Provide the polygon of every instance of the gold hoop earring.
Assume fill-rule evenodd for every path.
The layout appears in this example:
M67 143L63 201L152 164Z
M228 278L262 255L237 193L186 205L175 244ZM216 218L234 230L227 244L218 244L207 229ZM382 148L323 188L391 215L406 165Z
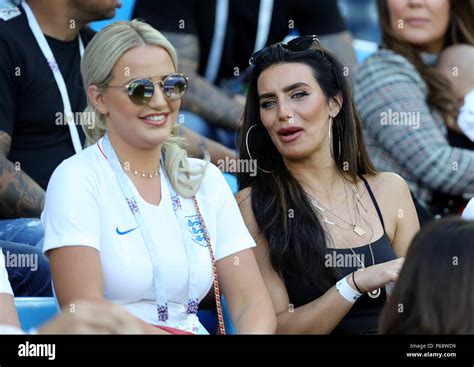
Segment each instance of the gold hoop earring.
M333 118L331 117L330 116L329 133L328 131L329 139L331 139L331 133L333 122ZM341 145L340 134L339 134L338 139L338 144L339 160L341 156ZM332 144L330 149L331 155L333 159L335 158L334 155L333 150L334 152L334 147ZM339 132L339 128L338 127L338 132Z
M248 141L249 134L252 128L259 125L255 124L254 124L250 126L250 127L247 131L245 139L246 150L247 150L248 155L252 161L255 161L255 165L257 168L259 170L265 173L270 174L274 173L274 170L270 171L262 169L263 168L258 167L257 160L252 158L251 154L250 153Z
M333 119L330 115L329 118L329 125L328 134L330 140L331 138L331 133L333 121Z
M341 159L341 134L342 136L341 132L340 125L339 123L337 126L338 137L338 141L339 159Z
M339 156L338 154L339 161L341 158L341 132L339 128L339 125L335 125L337 126L337 143L339 151Z

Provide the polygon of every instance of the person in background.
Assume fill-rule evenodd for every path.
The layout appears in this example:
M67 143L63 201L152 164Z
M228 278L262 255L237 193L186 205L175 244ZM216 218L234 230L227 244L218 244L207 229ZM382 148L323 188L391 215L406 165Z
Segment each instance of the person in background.
M357 63L352 45L352 38L345 25L335 1L329 0L273 0L180 0L172 2L160 0L136 0L134 16L145 20L165 34L175 46L182 61L183 71L194 81L183 101L185 113L184 125L235 149L236 145L235 131L239 129L239 122L243 112L249 72L248 59L253 52L265 46L282 40L290 34L318 34L322 44L331 49L342 59L350 71Z
M474 223L457 218L445 218L431 223L421 230L415 237L407 253L405 262L392 293L382 313L380 321L380 334L427 334L431 335L448 334L474 334L474 298L472 292L472 286L474 282Z
M458 102L461 107L457 119L457 125L462 132L470 141L464 145L468 149L474 150L474 66L474 46L465 44L458 44L447 48L441 53L438 61L437 66L440 71L449 81L451 87Z
M8 253L42 258L42 243L44 231L39 218L44 205L45 191L52 173L60 163L82 149L85 139L82 129L76 127L83 122L83 112L86 106L86 98L80 73L80 63L82 51L95 33L86 26L89 22L113 17L121 2L114 0L101 1L97 0L71 1L67 0L37 0L15 1L0 1L0 93L2 100L0 107L0 219L0 240L9 241ZM48 262L41 260L41 265L46 267L40 271L31 273L29 268L7 267L13 289L17 296L52 296ZM188 149L197 157L202 153L201 142L206 143L213 162L235 154L227 148L199 136L187 129L182 129L189 142ZM73 117L69 125L66 119L66 105ZM54 61L48 64L44 52L52 54L48 58L54 57ZM58 87L63 82L66 88Z
M74 154L75 150L68 125L65 121L64 100L68 101L71 112L82 112L85 107L86 97L80 86L81 81L79 68L81 44L86 45L94 33L84 26L87 22L114 16L116 0L72 2L64 0L29 0L25 1L3 1L0 5L0 92L2 99L0 106L0 215L0 239L21 244L9 244L8 252L20 256L43 258L41 247L44 233L39 217L43 208L46 188L52 172L62 160ZM7 267L12 287L17 296L52 296L48 262L41 259L41 271L33 272L27 267ZM60 91L53 73L41 48L52 51L59 72L57 75L68 87ZM72 129L77 132L80 143L85 141L81 129Z
M187 89L187 77L178 71L176 51L161 33L145 23L135 20L130 22L116 22L102 29L87 46L81 67L88 96L88 111L95 111L94 129L86 130L88 148L64 161L54 172L47 190L46 202L42 217L45 229L44 250L50 260L56 295L61 306L67 305L74 299L93 299L122 305L141 322L147 333L169 327L191 333L207 333L197 317L198 305L214 284L215 294L224 293L237 333L273 333L275 329L275 315L251 248L255 245L244 224L232 193L221 172L209 162L188 158L177 132L180 101Z
M331 51L321 47L314 36L303 36L286 43L278 43L257 52L251 59L252 68L240 147L240 159L257 161L258 174L240 173L238 177L241 190L237 197L244 221L257 244L255 254L277 315L277 333L358 334L378 333L378 316L386 300L386 287L396 280L410 241L419 228L416 212L406 183L399 175L386 172L376 172L366 152L362 134L362 126L354 105L349 81L344 74L344 67Z
M45 334L93 334L97 333L104 334L136 334L143 333L143 329L138 322L119 306L87 301L74 302L68 307L63 309L63 312L52 320L39 327L37 330L29 330L30 333ZM20 323L15 307L12 289L5 266L5 260L2 251L0 251L0 334L22 334L25 332L20 329Z
M362 40L370 41L378 44L380 40L380 31L378 27L378 22L376 0L337 0L338 4L345 21L354 38Z
M356 103L364 125L364 131L369 154L377 169L396 172L406 179L411 189L422 225L437 216L458 212L465 204L464 194L471 196L474 192L474 151L457 148L450 145L453 136L459 132L456 122L459 111L456 97L448 81L435 66L439 53L449 46L461 43L474 45L472 1L430 0L378 0L379 17L383 46L359 67L354 77Z
M42 249L27 244L4 241L0 241L0 247L5 259L5 263L10 283L16 296L23 297L52 297L51 277L49 264L46 258L43 256Z

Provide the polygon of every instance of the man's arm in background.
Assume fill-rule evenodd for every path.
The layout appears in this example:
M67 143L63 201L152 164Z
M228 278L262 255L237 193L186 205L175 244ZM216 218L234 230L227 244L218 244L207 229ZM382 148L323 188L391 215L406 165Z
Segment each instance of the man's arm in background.
M231 97L197 73L199 61L199 41L197 35L169 32L164 32L164 34L178 52L179 69L190 78L189 88L182 101L181 109L196 113L210 123L219 127L230 129L236 129L243 112L243 104Z
M210 139L206 138L187 128L183 126L180 128L180 132L186 140L186 149L188 153L192 156L196 158L202 158L203 153L202 144L208 152L210 156L210 160L213 164L218 165L220 160L225 161L227 156L229 160L238 158L236 152L230 149L225 146Z
M331 50L340 59L344 66L347 66L351 72L355 70L357 66L357 60L353 45L353 39L352 34L348 31L342 31L342 32L324 35L319 37L322 46Z
M5 218L34 217L39 217L44 206L45 192L36 182L17 166L12 162L7 159L11 145L11 136L0 130L0 217Z

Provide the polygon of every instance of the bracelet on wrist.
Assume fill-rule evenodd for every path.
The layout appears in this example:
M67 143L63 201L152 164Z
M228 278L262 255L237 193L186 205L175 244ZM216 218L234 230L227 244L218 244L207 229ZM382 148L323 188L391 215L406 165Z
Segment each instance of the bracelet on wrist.
M341 296L348 301L352 303L354 303L362 294L350 286L347 280L347 277L344 277L336 283L336 289Z
M352 274L352 279L355 286L358 292L362 294L366 292L364 292L358 287L358 286L355 280L355 272L356 274L355 270Z

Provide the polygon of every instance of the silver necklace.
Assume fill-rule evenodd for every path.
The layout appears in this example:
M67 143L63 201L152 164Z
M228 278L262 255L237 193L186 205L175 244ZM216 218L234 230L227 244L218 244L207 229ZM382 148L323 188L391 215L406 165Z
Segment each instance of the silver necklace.
M352 217L352 211L351 211L348 197L346 183L344 177L343 179L344 188L345 194L345 200L347 204L349 213L350 214L352 223L349 222L334 212L334 209L329 209L323 206L319 200L316 197L304 190L304 191L309 198L315 208L322 212L328 212L341 221L349 226L349 229L356 233L359 237L363 237L367 232L357 224L357 219L354 211L354 220ZM325 216L323 216L323 221L328 224L332 225L336 225L336 223L331 221ZM337 226L342 229L346 230L348 229Z
M371 245L373 238L374 232L373 228L368 221L366 221L363 217L359 211L359 215L362 221L366 223L367 225L371 230L371 240L369 243L369 249L371 254L372 262L372 266L375 265L375 261L373 251ZM378 288L366 293L368 294L368 296L374 299L379 297L381 293L381 290L382 289ZM367 211L366 207L363 208Z
M359 214L359 218L370 228L371 232L371 238L369 244L369 249L371 254L372 262L372 266L375 265L375 261L373 251L371 245L373 238L374 234L374 230L369 221L366 221L362 215L359 209L359 206L355 204L360 202L360 204L367 214L368 214L368 210L360 198L355 188L352 188L355 210L356 214ZM374 299L379 297L381 293L381 290L382 289L378 288L366 293L368 294L368 296Z
M375 265L375 259L371 245L374 234L374 230L370 223L364 219L358 207L357 202L361 205L366 213L368 213L368 211L355 188L351 187L353 195L354 211L355 217L359 214L359 218L370 228L371 236L368 244L372 261L372 265ZM330 237L330 233L328 224L335 226L335 222L329 221L323 214L326 210L331 212L321 205L318 200L314 196L303 190L309 198L313 207L317 209L315 212L325 224L326 228L326 232ZM353 249L342 236L338 234L336 230L334 230L334 234L348 247L364 270L366 267L364 263L360 259ZM358 226L356 226L363 231L358 233L355 228L357 217L352 224L346 221L333 213L332 214L351 226L354 232L361 237L365 235L365 231ZM379 297L382 289L378 288L366 293L369 297L374 299ZM348 202L348 198L345 181L343 178L347 202ZM348 208L351 215L351 221L352 219L352 214L349 208L349 202L348 204ZM359 234L363 232L363 235ZM331 239L333 243L335 242Z

